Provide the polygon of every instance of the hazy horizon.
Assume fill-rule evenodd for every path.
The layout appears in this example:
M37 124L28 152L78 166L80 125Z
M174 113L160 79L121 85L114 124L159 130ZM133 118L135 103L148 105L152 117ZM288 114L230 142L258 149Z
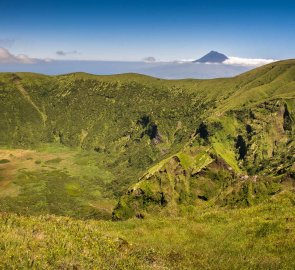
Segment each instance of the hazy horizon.
M128 1L95 1L91 0L85 1L78 0L68 1L26 1L14 0L1 4L2 13L0 19L1 30L0 37L0 48L5 48L12 56L19 56L24 62L26 58L33 59L123 61L140 61L148 57L152 57L160 61L169 61L187 59L196 59L211 50L216 50L229 56L250 59L281 59L294 58L295 52L295 25L293 13L295 3L291 1L225 1L212 0L208 4L189 0L179 2L174 0L168 1ZM18 20L11 20L12 16Z

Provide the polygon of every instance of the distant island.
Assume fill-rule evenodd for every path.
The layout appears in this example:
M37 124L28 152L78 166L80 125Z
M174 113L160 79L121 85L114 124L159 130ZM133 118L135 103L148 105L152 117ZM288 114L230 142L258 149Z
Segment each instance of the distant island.
M230 59L225 55L216 51L210 51L209 53L198 59L192 62L199 63L223 63L224 61Z

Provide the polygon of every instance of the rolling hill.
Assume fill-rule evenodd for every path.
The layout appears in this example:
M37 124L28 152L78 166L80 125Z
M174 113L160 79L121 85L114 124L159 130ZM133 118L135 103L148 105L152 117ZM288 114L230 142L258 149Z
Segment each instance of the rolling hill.
M165 80L137 74L102 76L80 73L52 76L30 73L0 73L0 202L2 226L8 231L12 227L17 236L24 225L29 236L25 240L44 260L34 259L30 254L18 259L18 267L51 268L75 267L88 270L92 264L87 258L95 258L109 269L194 269L202 266L208 269L220 266L217 258L214 262L210 256L217 256L222 261L230 260L230 264L223 263L221 269L235 269L239 266L258 269L290 269L292 254L280 256L291 250L291 243L279 239L287 232L293 240L295 192L295 60L278 61L231 78L204 80ZM96 237L103 249L92 249L95 239L88 239L85 255L75 260L69 253L77 254L81 243L74 249L65 243L60 245L47 239L54 237L59 239L67 235L70 243L75 244L83 235L77 235L77 228ZM241 227L241 234L232 233L229 237L228 247L214 248L225 236L226 229L235 230ZM258 239L269 236L271 240L264 255L268 260L261 261L256 251L265 245ZM1 245L10 254L15 236L10 235ZM39 237L57 252L50 256L41 242L42 250L38 253ZM258 241L256 246L248 246L247 233ZM105 254L113 254L117 259L111 263L106 263ZM232 255L237 253L241 256L251 256L253 265L249 261ZM7 267L12 258L2 257L3 267ZM190 245L192 237L199 237L201 242ZM127 233L132 227L139 231L131 235ZM208 257L202 257L202 249L207 251ZM58 225L63 229L58 232L53 231ZM246 231L249 225L253 226L253 231ZM169 234L174 237L170 246ZM142 234L142 239L137 239L136 234ZM179 249L184 244L188 250ZM239 254L237 244L242 247ZM190 238L185 236L189 229ZM36 227L36 232L28 233ZM154 236L146 236L153 231ZM108 229L110 235L104 235ZM193 250L199 254L196 258ZM66 232L67 223L70 231Z

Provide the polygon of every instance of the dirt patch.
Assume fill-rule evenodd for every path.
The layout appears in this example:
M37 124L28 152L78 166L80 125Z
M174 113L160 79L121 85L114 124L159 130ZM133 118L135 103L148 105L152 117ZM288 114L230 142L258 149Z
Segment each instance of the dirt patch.
M17 196L19 192L19 187L12 182L20 170L38 171L44 169L44 167L48 170L59 169L60 166L64 166L62 161L70 156L68 153L54 153L38 152L33 150L15 149L0 149L0 160L8 160L8 162L0 162L0 197L7 196ZM43 166L49 163L55 166Z

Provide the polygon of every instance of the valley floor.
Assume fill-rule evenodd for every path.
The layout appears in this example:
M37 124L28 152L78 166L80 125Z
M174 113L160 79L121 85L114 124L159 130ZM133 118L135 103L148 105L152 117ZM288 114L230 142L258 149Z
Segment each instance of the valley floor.
M99 154L95 153L51 145L43 145L37 149L12 149L4 148L0 149L0 205L2 211L31 215L52 214L82 218L110 219L116 201L113 196L105 191L106 186L114 179L113 174L104 167L103 163L104 161Z

